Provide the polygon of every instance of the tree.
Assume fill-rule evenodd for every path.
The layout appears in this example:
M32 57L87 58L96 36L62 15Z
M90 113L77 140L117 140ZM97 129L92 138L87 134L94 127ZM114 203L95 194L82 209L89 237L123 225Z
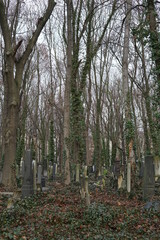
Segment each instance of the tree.
M133 130L131 113L130 102L130 98L129 94L130 94L129 90L128 71L128 64L129 46L129 42L130 28L131 16L131 12L132 0L127 0L126 3L126 15L125 26L124 41L123 52L122 69L123 89L124 93L125 111L126 139L126 146L128 150L127 172L127 188L128 192L130 192L131 184L131 169L130 154L132 150L133 146Z
M70 129L70 87L71 81L72 63L72 20L72 0L68 0L67 3L67 58L66 81L65 86L64 105L64 140L65 158L65 183L66 185L70 184L71 179L70 178L70 147L69 143Z
M6 112L5 137L4 163L3 170L3 176L2 183L7 187L12 188L16 187L15 168L16 148L16 144L17 128L19 119L20 91L22 83L25 66L28 59L32 51L43 28L51 15L54 8L56 4L53 0L48 0L48 5L46 10L42 16L37 22L36 27L27 43L27 44L23 52L18 52L23 42L23 37L19 41L16 37L16 33L18 24L18 20L21 8L22 1L17 0L16 5L14 12L14 17L11 25L7 13L7 7L4 0L0 0L0 24L2 31L3 38L5 47L4 53L5 65L3 70L4 78L4 91L5 95L4 97L6 102L5 106L7 110Z

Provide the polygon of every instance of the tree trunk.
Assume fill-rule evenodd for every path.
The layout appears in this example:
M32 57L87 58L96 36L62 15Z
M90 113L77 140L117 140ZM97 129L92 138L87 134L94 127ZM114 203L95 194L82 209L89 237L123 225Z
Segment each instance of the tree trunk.
M124 41L123 52L122 69L123 87L124 94L125 100L125 119L126 123L131 121L130 114L130 102L128 96L129 92L128 73L128 64L129 46L129 42L130 28L131 16L131 12L132 0L127 0L126 3L126 19L125 26ZM130 166L131 168L130 160L130 156L128 156L127 163L127 191L130 192L131 190L131 173ZM129 147L127 146L126 146L127 148Z
M68 39L67 46L67 67L66 82L65 87L64 106L64 140L65 158L65 183L66 185L70 184L71 180L70 175L70 156L69 145L70 127L70 86L71 80L72 62L72 29L71 25L72 25L71 21L72 17L72 10L71 12L72 6L72 0L68 0L67 3L67 41Z
M18 116L19 112L19 90L17 87L16 81L14 78L13 72L14 64L14 59L10 56L6 56L6 60L5 73L6 74L5 78L6 84L3 86L7 89L5 89L6 96L8 96L8 100L6 106L6 121L5 138L4 136L5 142L4 144L5 148L4 160L3 173L2 184L12 189L16 187L16 174L15 170L16 162L15 164L16 156L16 143L17 129L19 118Z

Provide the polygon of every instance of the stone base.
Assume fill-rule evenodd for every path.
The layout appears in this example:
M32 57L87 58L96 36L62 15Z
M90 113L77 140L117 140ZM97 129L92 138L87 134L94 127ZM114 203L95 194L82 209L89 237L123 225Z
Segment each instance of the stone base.
M143 198L144 200L151 199L155 194L155 188L153 187L149 187L147 188L143 188Z
M29 185L23 185L22 190L22 198L29 197L33 195L34 193L33 186Z

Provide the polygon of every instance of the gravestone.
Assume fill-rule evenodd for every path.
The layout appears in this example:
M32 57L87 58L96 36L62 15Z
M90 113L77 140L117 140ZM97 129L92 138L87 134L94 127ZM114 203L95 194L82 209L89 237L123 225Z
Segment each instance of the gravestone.
M56 165L58 164L54 163L53 166L53 180L57 179L56 178Z
M32 162L33 178L33 185L34 193L36 193L37 187L36 181L37 171L36 161L34 159Z
M32 155L30 150L27 150L26 152L24 164L24 172L22 188L22 198L31 196L34 193L33 188L33 179L32 162Z
M153 156L146 156L145 159L144 171L143 182L143 198L147 200L148 199L149 199L154 196L155 192L155 174L153 160Z
M49 167L49 179L52 180L53 180L53 166L51 164Z
M42 171L42 166L40 165L38 165L38 170L37 183L37 190L40 191L42 187L41 185Z
M155 180L157 181L160 176L160 157L159 156L155 156L154 160L155 174Z
M120 165L121 163L119 159L116 159L115 161L115 165L114 172L115 170L114 175L117 177L119 177L120 173Z
M41 179L41 185L43 189L46 185L46 179L47 178L43 177Z
M40 184L41 184L42 170L42 166L40 165L38 165L38 172L37 183Z
M88 174L92 174L93 172L93 166L88 166Z
M2 170L0 170L0 185L2 182Z
M46 178L48 175L48 174L47 167L48 169L47 164L47 159L45 157L42 162L43 164L43 174Z

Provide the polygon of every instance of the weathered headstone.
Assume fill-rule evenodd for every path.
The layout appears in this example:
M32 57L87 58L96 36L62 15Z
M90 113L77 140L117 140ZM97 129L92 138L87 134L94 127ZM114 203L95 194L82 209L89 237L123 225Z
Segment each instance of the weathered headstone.
M46 185L46 179L47 178L43 177L41 179L41 185L43 189Z
M0 170L0 185L2 182L2 170Z
M157 182L158 177L160 177L160 157L158 156L157 155L154 159L155 175L155 179Z
M38 172L37 176L38 174L37 179L37 190L40 191L42 187L41 185L42 171L42 166L40 165L38 165L38 171L36 172Z
M53 166L51 164L49 167L49 179L52 180L53 180Z
M94 173L93 172L93 166L88 166L88 174Z
M31 196L34 193L33 188L33 179L32 162L32 155L30 150L27 150L26 152L24 164L24 173L22 189L22 198Z
M34 193L36 193L37 187L36 181L37 169L36 162L34 159L32 162L33 176L33 185Z
M121 160L117 159L115 161L115 170L114 175L117 177L119 177L120 173L120 161Z
M43 174L46 178L48 175L48 171L47 170L48 168L47 163L47 159L45 157L42 162L43 164Z
M146 156L145 159L144 173L143 180L143 198L147 200L148 199L149 199L154 196L155 192L155 174L153 160L153 156Z
M53 166L53 178L55 181L56 175L56 163L54 163Z
M118 189L122 188L123 176L121 175L119 175L118 180Z

